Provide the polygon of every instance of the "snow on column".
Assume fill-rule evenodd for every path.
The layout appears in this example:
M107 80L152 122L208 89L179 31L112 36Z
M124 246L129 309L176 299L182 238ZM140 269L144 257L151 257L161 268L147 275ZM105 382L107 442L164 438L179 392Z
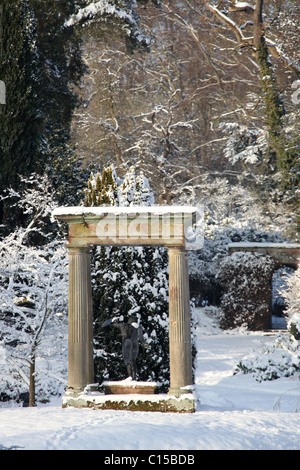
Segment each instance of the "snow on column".
M169 247L169 325L170 371L170 385L169 394L177 396L188 392L182 388L192 384L192 365L191 342L190 309L189 281L188 274L188 264L187 255L184 247Z
M92 302L91 279L90 256L90 249L87 247L75 247L69 245L69 298L68 341L68 390L81 391L87 385L93 383L93 345Z

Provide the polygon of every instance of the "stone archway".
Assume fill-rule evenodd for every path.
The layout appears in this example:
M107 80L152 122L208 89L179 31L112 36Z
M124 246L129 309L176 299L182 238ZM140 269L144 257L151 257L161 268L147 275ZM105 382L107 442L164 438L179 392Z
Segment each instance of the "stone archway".
M236 252L245 252L260 253L266 256L270 256L274 261L275 265L273 273L277 270L282 267L290 267L296 269L300 262L300 244L280 243L269 243L247 242L239 242L237 243L232 243L228 245L229 254ZM271 314L272 304L272 297L268 301L270 308L269 328L273 327L272 326Z
M192 367L188 265L186 250L186 235L196 222L198 209L190 206L124 207L103 207L87 208L81 207L63 207L55 210L52 215L67 223L69 230L69 244L67 245L69 258L68 376L67 402L73 406L85 406L82 394L85 388L94 381L93 369L93 324L90 254L90 245L137 246L163 246L168 248L169 256L169 341L170 363L170 387L167 398L157 407L150 405L153 411L194 411L194 402L192 393L187 394L187 388L192 385ZM80 395L82 400L76 400Z

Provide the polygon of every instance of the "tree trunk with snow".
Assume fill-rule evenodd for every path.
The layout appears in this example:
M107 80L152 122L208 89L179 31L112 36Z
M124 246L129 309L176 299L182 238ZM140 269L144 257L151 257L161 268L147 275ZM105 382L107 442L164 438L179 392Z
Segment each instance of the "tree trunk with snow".
M32 407L36 405L35 396L35 356L33 355L30 360L29 383L29 407Z
M285 152L284 145L284 140L282 136L282 117L284 113L283 108L280 102L279 95L276 85L274 75L270 64L268 48L266 41L263 18L263 0L257 0L256 3L253 15L253 43L256 53L256 57L260 70L261 81L266 110L266 122L269 130L271 147L277 156L277 164L280 158L284 157Z

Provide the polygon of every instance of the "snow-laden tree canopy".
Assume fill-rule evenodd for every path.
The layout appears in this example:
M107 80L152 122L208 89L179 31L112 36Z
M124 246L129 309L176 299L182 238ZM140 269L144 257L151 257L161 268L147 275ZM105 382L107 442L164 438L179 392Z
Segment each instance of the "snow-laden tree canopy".
M47 177L34 174L27 178L21 178L25 188L23 192L17 192L10 188L5 197L13 198L15 210L21 211L25 220L24 226L17 227L14 231L0 240L0 355L6 359L0 373L0 400L14 399L19 400L21 395L30 391L30 401L35 404L35 394L39 400L48 399L49 395L58 393L63 380L61 373L66 371L59 361L64 341L66 349L66 332L68 275L66 251L62 232L57 225L55 233L48 230L51 213L56 206L54 191ZM58 370L53 369L51 360L56 355Z
M97 21L117 21L124 32L136 42L145 45L149 45L149 39L144 34L140 28L138 22L138 18L136 11L137 4L136 0L100 0L95 2L93 1L78 10L66 20L64 26L67 28Z

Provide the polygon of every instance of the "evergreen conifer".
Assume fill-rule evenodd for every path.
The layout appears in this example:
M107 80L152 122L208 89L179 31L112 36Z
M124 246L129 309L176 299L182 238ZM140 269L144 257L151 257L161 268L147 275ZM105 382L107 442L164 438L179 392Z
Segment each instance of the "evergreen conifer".
M138 380L149 381L159 381L162 385L162 390L167 389L169 381L169 348L168 325L168 254L166 249L149 247L101 247L94 249L92 277L94 312L94 332L95 372L96 380L100 383L104 380L121 380L127 377L127 371L122 358L121 336L118 329L111 326L102 329L102 322L113 317L117 321L126 323L131 315L135 314L143 328L146 341L150 347L146 350L140 347L137 363ZM89 206L107 205L124 206L148 206L154 203L153 194L143 173L137 174L132 166L123 179L119 179L113 166L104 169L101 175L92 173L87 185L84 205Z
M34 172L42 175L46 170L54 183L63 202L71 195L65 190L66 180L74 182L73 169L77 170L78 166L69 143L71 118L77 102L77 96L70 85L77 85L85 69L81 57L81 41L78 34L63 27L65 19L74 12L75 6L73 0L46 0L42 2L38 0L2 0L0 7L0 80L4 82L6 89L6 103L0 105L0 193L9 186L19 189L20 176L28 176ZM16 211L12 211L1 202L0 209L0 222L4 220L9 230L9 219L13 219L11 223L12 227L22 222L22 216Z
M41 144L40 135L42 131L43 112L39 105L38 98L38 89L40 85L39 60L39 55L35 45L37 36L37 25L34 13L27 2L3 0L1 7L1 37L0 60L0 78L6 85L6 104L0 104L0 192L9 185L16 188L20 183L19 175L28 175L33 172L39 172L43 166L43 160L41 156Z

